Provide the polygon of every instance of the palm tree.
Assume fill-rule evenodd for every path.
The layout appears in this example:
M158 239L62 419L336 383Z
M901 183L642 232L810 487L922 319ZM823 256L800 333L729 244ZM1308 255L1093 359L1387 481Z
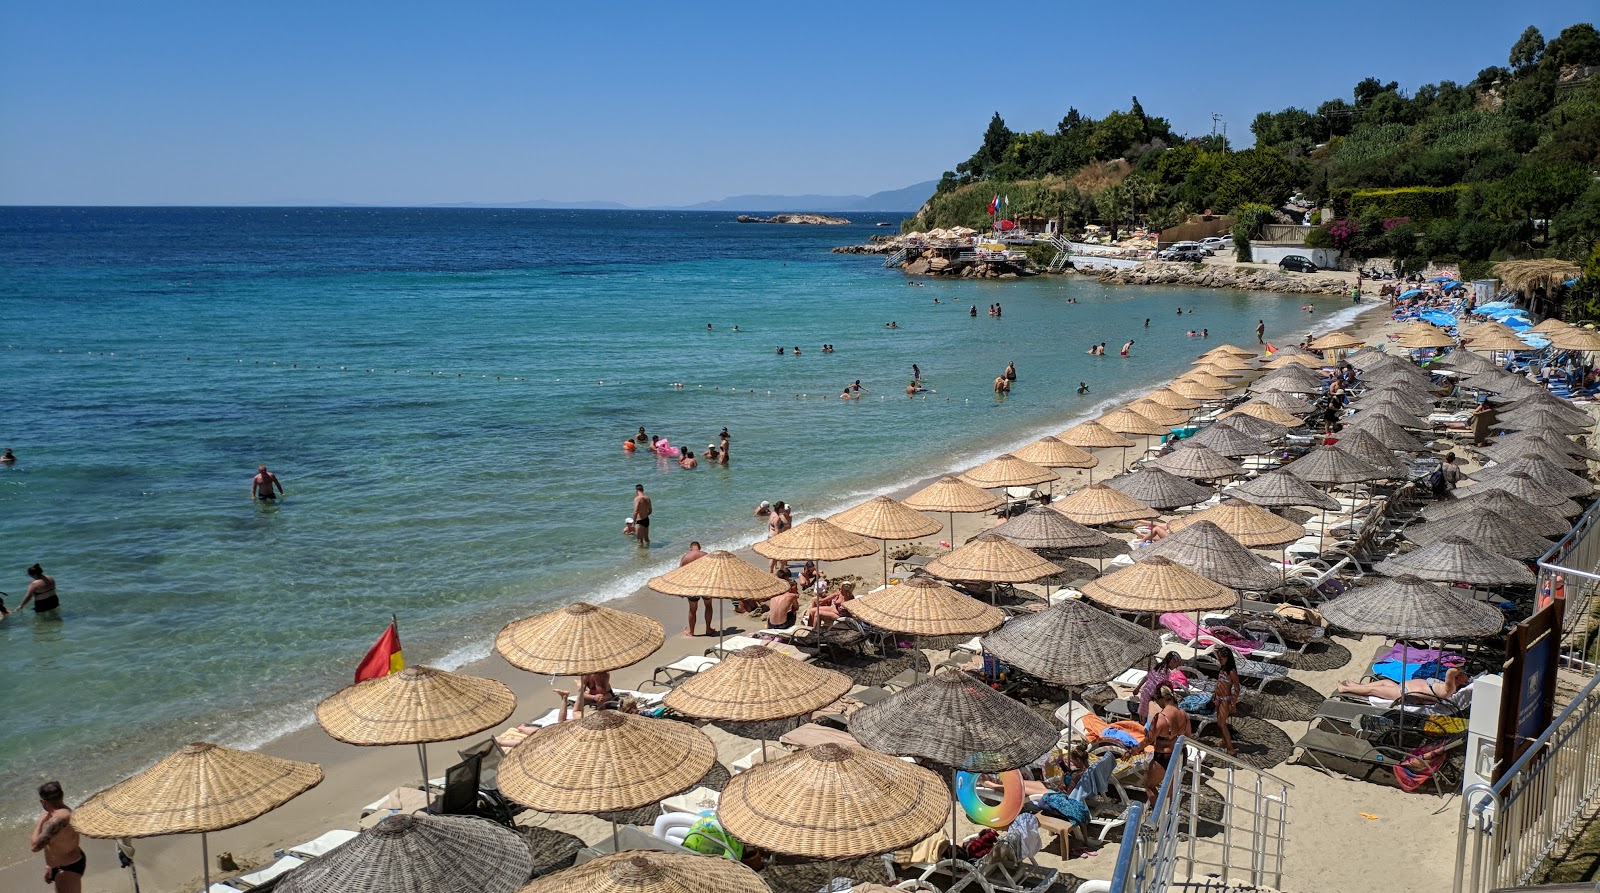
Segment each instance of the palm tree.
M1108 223L1110 230L1110 238L1113 243L1118 240L1118 226L1129 218L1132 201L1129 190L1122 184L1106 187L1094 195L1095 204L1100 216Z

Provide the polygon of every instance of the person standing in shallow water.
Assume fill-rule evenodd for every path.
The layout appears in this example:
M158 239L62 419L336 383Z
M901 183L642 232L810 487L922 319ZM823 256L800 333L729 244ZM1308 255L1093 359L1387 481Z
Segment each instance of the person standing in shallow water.
M252 499L267 500L274 500L283 493L283 488L276 475L270 472L265 465L259 465L257 474L253 478L251 490Z
M652 499L645 494L645 490L642 484L636 484L636 493L633 505L633 515L635 522L635 534L639 546L648 547L650 543L649 536L650 519L653 509Z
M22 600L15 611L20 611L32 600L36 615L59 610L59 599L55 580L43 572L40 564L36 563L26 569L32 580Z

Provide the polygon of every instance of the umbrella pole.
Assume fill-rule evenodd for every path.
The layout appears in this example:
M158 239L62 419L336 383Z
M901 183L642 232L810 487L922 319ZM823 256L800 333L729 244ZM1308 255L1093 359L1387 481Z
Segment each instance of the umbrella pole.
M950 841L951 850L950 857L953 863L956 859L957 841L957 825L959 802L956 795L957 789L957 769L951 766L952 794L951 832Z
M887 548L887 539L880 539L880 546L882 554L883 570L883 576L882 583L885 587L888 586L889 578ZM952 536L952 544L953 542L953 534Z
M613 844L613 853L620 852L620 849L618 839L618 828L617 823L614 818L611 820Z
M419 742L417 745L422 773L422 790L425 800L425 806L424 811L431 813L431 790L429 782L425 744Z
M203 891L209 893L211 885L209 871L209 857L207 835L205 832L201 832L202 857L203 873Z

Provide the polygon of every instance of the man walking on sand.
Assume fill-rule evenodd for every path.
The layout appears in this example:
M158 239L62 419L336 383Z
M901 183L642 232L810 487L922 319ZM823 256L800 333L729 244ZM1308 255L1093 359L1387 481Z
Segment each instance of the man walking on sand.
M53 885L57 893L80 893L86 866L86 856L80 846L78 833L71 825L72 810L66 805L61 785L56 781L48 781L37 790L43 810L30 837L30 849L34 852L43 851L47 868L44 874L44 883Z
M688 597L688 624L684 631L684 635L691 637L696 636L695 629L701 597ZM680 568L706 556L698 541L692 541L688 550L680 559ZM712 624L712 608L708 599L706 607L705 626L705 636L713 635Z
M636 493L633 504L633 515L635 526L635 534L639 546L648 547L650 543L649 534L650 518L653 508L651 499L645 494L645 490L642 484L636 484Z

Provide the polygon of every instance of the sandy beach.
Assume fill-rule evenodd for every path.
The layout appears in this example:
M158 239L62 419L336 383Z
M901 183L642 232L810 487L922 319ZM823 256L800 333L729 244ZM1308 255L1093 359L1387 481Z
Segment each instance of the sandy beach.
M1286 890L1356 891L1370 889L1370 878L1380 876L1397 885L1431 887L1447 874L1454 850L1451 840L1455 812L1440 798L1328 775L1308 767L1284 762L1268 771L1294 785ZM260 749L265 753L322 764L327 777L317 788L258 820L210 836L211 854L230 853L242 868L270 864L274 850L312 838L331 828L355 828L360 807L400 785L415 784L418 770L412 747L358 748L339 743L314 726L283 737ZM663 648L639 665L612 674L617 688L640 688L655 668L712 646L715 640L681 635L687 610L683 600L642 591L611 603L612 607L646 614L661 622L668 634ZM191 836L137 840L140 889L154 893L177 893L199 887L199 841ZM499 679L511 686L519 701L512 723L540 715L558 703L554 688L574 689L576 680L535 677L510 666L496 655L462 668L462 672ZM127 872L119 868L110 841L85 840L90 865L84 888L95 893L130 889ZM609 825L595 818L550 816L529 812L519 821L566 830L592 842L609 833ZM1076 858L1061 868L1076 877L1109 877L1118 847L1113 842L1087 858ZM944 531L915 543L932 548L943 538L960 544L995 521L986 515L956 515L954 538ZM37 885L42 867L36 858L0 871L0 889L23 890ZM1365 341L1380 342L1388 322L1385 304L1374 304L1349 328ZM875 582L882 575L880 555L825 565L830 576L854 575ZM707 725L725 767L757 745ZM1351 671L1345 666L1314 672L1296 672L1295 679L1325 693ZM455 750L483 738L430 746L430 766L436 776L455 760ZM1338 640L1359 664L1382 643L1378 638ZM1101 450L1094 480L1107 478L1121 465L1121 451ZM1087 472L1061 469L1062 481L1054 485L1058 493L1087 482ZM724 618L727 633L759 628L746 618L728 611ZM1303 723L1272 723L1292 740L1306 727ZM1213 332L1214 342L1248 343L1248 333L1231 338ZM766 560L745 549L742 556L761 565ZM889 495L904 497L929 481ZM1059 864L1054 856L1044 855L1045 864ZM963 816L964 834L974 829Z

